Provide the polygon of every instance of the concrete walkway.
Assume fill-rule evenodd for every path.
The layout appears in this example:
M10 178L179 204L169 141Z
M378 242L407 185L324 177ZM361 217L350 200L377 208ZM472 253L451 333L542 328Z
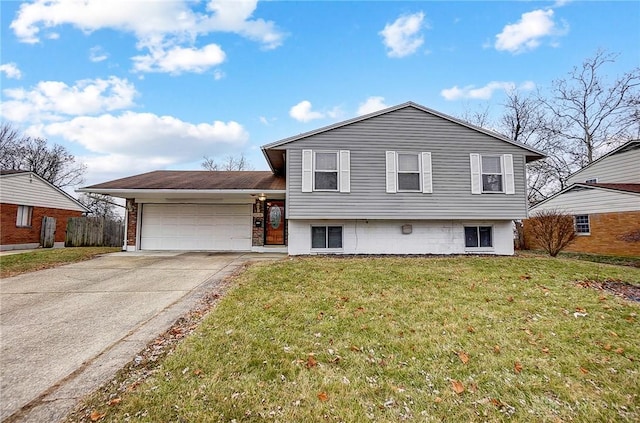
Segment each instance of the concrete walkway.
M93 391L110 378L158 335L167 330L176 319L189 311L207 293L219 290L222 281L246 262L282 259L282 254L200 253L114 253L88 261L17 276L0 280L0 422L53 422L61 420L83 396Z

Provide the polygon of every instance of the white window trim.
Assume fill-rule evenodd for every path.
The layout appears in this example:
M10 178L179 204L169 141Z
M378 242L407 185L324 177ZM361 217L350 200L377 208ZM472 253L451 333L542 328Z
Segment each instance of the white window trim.
M313 191L324 192L339 192L340 186L340 156L338 151L330 150L313 150L313 158L312 177ZM321 189L316 187L315 176L317 172L330 173L336 173L336 189ZM318 153L325 154L334 154L336 158L336 170L318 170L316 166L316 156Z
M310 250L314 252L339 252L343 251L344 247L344 225L336 224L311 224L309 228L311 237L310 238ZM338 248L328 248L328 238L329 234L328 227L341 227L342 247ZM325 240L327 247L321 248L313 248L313 227L322 227L326 228L326 236Z
M32 227L33 211L33 206L19 205L17 210L16 219L16 227L25 228ZM26 216L24 215L26 210Z
M422 178L423 173L422 170L422 157L421 153L405 151L396 151L395 157L396 161L396 178L397 192L422 192L422 187L423 183ZM399 155L407 155L416 156L418 163L418 171L401 171L399 168ZM417 189L401 189L399 185L399 175L402 174L417 174L418 176L419 185Z
M513 154L501 154L503 155L490 154L484 155L476 153L471 153L470 156L471 194L504 194L511 195L515 194L515 185L513 163ZM499 157L500 161L502 180L502 191L485 191L482 176L485 174L489 175L490 174L495 175L498 173L484 173L482 170L482 157Z
M425 193L429 194L433 192L433 186L432 184L433 176L431 156L431 152L399 151L386 151L385 155L386 167L386 193ZM401 173L418 173L419 177L419 189L413 190L404 190L399 188L399 180L398 175ZM417 172L399 171L399 154L414 155L418 157L418 165L419 169Z
M464 223L463 226L463 242L465 246L465 251L482 252L490 252L495 251L495 230L494 225L490 224L485 224L479 223L477 224L473 223ZM487 227L491 228L491 235L492 247L480 247L482 246L474 247L466 247L466 237L465 228L476 228L478 237L478 244L480 244L480 227Z
M310 193L315 191L322 192L331 192L350 193L350 150L308 150L302 150L302 171L301 192L306 193ZM337 189L317 189L315 186L315 175L316 171L321 172L335 172L337 175ZM316 170L316 153L323 153L336 154L336 159L337 169L334 171Z
M575 231L577 236L589 236L591 233L591 227L590 216L587 214L582 214L578 215L574 215L574 225ZM587 220L588 229L590 229L586 232L579 232L578 230L578 226L577 217L579 217L580 216L586 216Z
M505 184L504 159L502 155L496 155L488 154L486 155L480 155L480 180L482 192L484 194L505 194ZM499 191L488 191L484 189L484 175L500 175L502 179L502 189ZM500 173L493 173L485 172L483 168L483 158L498 158L500 165Z

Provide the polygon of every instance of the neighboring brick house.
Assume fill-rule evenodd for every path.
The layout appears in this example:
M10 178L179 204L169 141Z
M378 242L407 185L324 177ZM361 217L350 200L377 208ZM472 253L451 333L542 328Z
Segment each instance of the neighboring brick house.
M56 219L55 240L54 247L60 247L64 246L66 228L68 218L81 216L88 211L82 204L66 193L32 172L3 170L0 174L0 250L38 248L41 244L41 229L43 217L52 217Z
M568 251L640 257L640 139L628 142L575 173L568 179L569 187L529 209L531 216L540 211L557 210L574 215L577 237L566 249ZM524 224L526 247L537 248L536 241L530 232L527 220Z

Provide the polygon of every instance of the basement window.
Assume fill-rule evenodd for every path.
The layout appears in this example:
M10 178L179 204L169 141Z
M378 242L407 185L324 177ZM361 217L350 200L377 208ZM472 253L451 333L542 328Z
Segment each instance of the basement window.
M342 234L343 230L342 226L311 226L312 244L312 249L341 249L343 244L343 238Z
M468 226L464 227L465 239L465 247L470 248L489 248L493 247L492 236L492 226Z

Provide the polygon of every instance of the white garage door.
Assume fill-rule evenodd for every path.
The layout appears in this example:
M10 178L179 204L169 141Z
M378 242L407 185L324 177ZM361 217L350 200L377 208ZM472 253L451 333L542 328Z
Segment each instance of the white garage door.
M252 234L251 221L251 204L239 205L172 204L171 204L144 204L142 210L141 235L141 250L193 250L246 251L251 249L251 238Z

